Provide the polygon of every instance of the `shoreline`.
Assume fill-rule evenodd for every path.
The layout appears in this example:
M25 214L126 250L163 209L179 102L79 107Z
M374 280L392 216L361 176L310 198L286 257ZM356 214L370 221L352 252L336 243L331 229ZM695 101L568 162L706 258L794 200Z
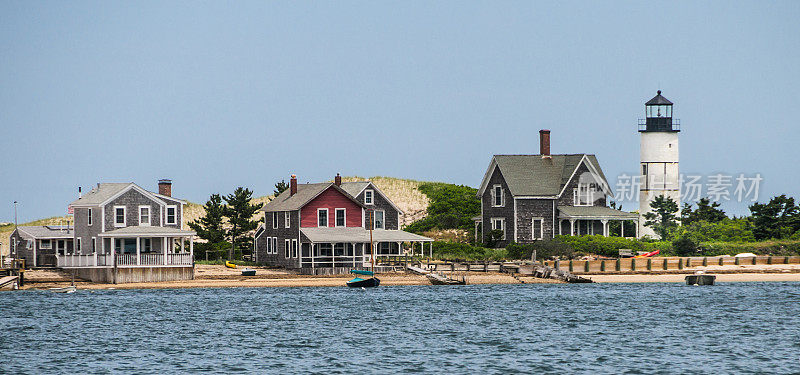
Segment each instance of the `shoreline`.
M353 277L348 275L322 276L298 275L280 271L264 270L262 275L250 277L241 276L234 270L217 269L208 266L197 269L194 280L115 284L95 283L84 281L75 281L78 289L94 290L113 289L180 289L203 288L258 288L281 287L346 287L345 283ZM717 283L740 282L800 282L800 273L793 269L777 270L764 270L767 272L741 272L733 273L708 269L707 273L717 275ZM696 270L687 270L683 273L644 273L638 272L634 274L595 274L581 275L591 279L596 283L683 283L686 275L692 274ZM514 277L507 273L489 272L471 272L466 274L469 285L494 284L565 284L557 280L541 279L525 276ZM381 286L431 285L425 276L413 274L397 273L380 274ZM52 271L27 280L26 285L20 290L46 290L53 287L63 287L71 284L71 280L62 277L53 277Z

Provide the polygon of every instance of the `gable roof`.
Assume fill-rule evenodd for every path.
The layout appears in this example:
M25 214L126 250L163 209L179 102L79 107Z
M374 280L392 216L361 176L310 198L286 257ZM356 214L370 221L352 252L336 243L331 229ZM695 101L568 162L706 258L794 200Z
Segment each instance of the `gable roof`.
M607 188L608 184L595 156L588 154L560 154L545 158L540 155L494 155L478 192L479 197L483 194L495 168L499 168L513 196L550 197L556 197L561 195L564 189L582 163L586 163L589 169L599 177L601 183Z
M327 183L297 184L297 193L290 196L290 189L287 189L271 201L264 205L262 209L265 212L292 211L300 209L322 193L330 188L334 188L361 207L365 207L362 203L358 202L354 197L342 188L331 182L325 182Z
M396 210L401 214L405 213L387 196L373 183L370 181L357 181L353 182L343 182L340 187L353 197L357 197L368 187L370 187L376 191Z
M147 191L134 183L129 183L100 183L89 192L84 195L80 198L70 203L70 206L99 206L104 204L122 194L132 188L153 200L163 205L166 200L176 201L182 204L187 202L176 198L164 196L159 194Z
M74 227L70 226L56 225L46 225L44 226L18 226L16 230L20 233L36 239L66 239L73 238L74 232Z

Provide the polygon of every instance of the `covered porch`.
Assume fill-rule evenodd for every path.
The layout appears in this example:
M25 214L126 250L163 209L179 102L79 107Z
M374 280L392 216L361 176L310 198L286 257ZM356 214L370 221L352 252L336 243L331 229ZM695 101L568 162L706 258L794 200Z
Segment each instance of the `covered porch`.
M193 265L193 247L195 232L182 230L175 228L138 226L122 228L112 231L99 234L100 249L90 254L58 256L58 267L130 267L177 266L184 267Z
M370 265L373 250L376 258L403 258L414 254L414 244L424 255L425 251L432 252L431 247L432 239L415 234L399 230L372 230L372 247L370 247L370 231L360 228L301 228L302 239L300 263L300 268L334 268L345 267L358 268Z
M607 207L599 206L565 206L558 208L559 212L558 219L558 229L557 234L574 236L581 235L602 235L606 237L617 235L621 237L625 237L625 221L634 221L635 238L639 238L638 227L639 216L636 214L622 211ZM611 233L610 228L610 223L616 221L620 223L619 232Z

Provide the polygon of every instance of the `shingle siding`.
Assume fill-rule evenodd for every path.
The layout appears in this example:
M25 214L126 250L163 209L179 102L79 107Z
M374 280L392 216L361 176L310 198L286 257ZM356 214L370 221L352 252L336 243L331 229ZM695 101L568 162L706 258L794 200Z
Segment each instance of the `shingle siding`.
M506 240L498 242L497 247L504 247L514 239L514 201L500 170L496 167L491 176L487 188L481 198L483 210L482 215L483 221L481 237L486 243L486 237L491 229L491 218L505 218ZM493 207L492 203L494 185L500 184L504 192L504 207Z
M288 268L300 268L300 257L294 258L285 258L286 251L285 240L299 240L299 210L290 211L290 228L285 228L285 212L277 212L278 228L272 228L272 212L267 212L265 216L265 229L258 238L259 243L256 250L259 263ZM277 254L267 254L266 237L277 237ZM298 255L300 255L301 248L298 242Z
M553 211L554 199L517 199L516 203L517 207L517 242L522 243L528 243L533 241L532 230L533 218L543 218L543 239L549 239L553 238Z
M368 205L366 206L375 210L380 210L384 211L385 229L392 230L400 229L398 219L399 221L398 211L393 207L388 198L384 196L380 192L370 185L356 197L356 200L363 204L366 190L372 189L374 191L373 198L373 205ZM365 212L365 229L369 229L373 226L369 219L369 214Z
M577 168L577 172L575 173L567 184L562 196L558 201L558 206L574 206L574 190L577 189L580 180L580 176L590 172L584 163ZM606 196L601 190L596 192L595 200L593 203L594 206L606 206ZM599 198L597 194L600 194Z
M100 243L97 237L101 232L102 215L100 206L92 208L93 225L89 226L88 223L88 214L89 208L74 208L75 239L80 238L81 240L81 254L92 254L92 250L91 241L92 237L97 238L97 247L96 251L100 254Z
M161 218L160 203L156 202L134 189L130 189L104 206L105 208L105 217L104 219L106 231L111 231L115 229L115 217L114 206L122 206L126 207L126 226L139 226L139 214L138 210L140 205L147 205L151 207L151 226L159 226ZM176 213L176 223L180 224L180 206L178 203ZM178 225L169 225L169 227L178 227Z

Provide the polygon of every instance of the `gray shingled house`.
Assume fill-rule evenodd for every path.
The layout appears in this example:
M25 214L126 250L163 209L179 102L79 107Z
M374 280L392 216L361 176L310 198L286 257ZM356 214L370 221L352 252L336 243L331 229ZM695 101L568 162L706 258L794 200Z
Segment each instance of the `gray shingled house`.
M56 266L56 255L65 255L74 253L74 228L68 225L47 225L43 226L19 226L10 234L9 241L11 255L16 258L25 259L26 263L26 267L52 267Z
M475 218L477 238L486 240L490 230L500 230L503 234L497 245L502 248L510 242L529 243L535 240L551 239L556 235L600 235L609 236L609 221L638 220L638 215L607 207L607 200L613 196L596 156L589 154L550 154L550 130L541 130L540 135L540 155L493 155L478 191L478 197L481 201L481 215Z
M290 187L262 208L265 213L264 221L254 235L256 262L298 270L302 273L341 273L355 267L362 267L369 262L371 251L369 245L371 228L376 257L400 257L405 255L404 243L430 243L432 239L403 231L399 229L400 216L404 213L370 181L343 182L338 174L333 182L298 184L294 174L290 180Z

